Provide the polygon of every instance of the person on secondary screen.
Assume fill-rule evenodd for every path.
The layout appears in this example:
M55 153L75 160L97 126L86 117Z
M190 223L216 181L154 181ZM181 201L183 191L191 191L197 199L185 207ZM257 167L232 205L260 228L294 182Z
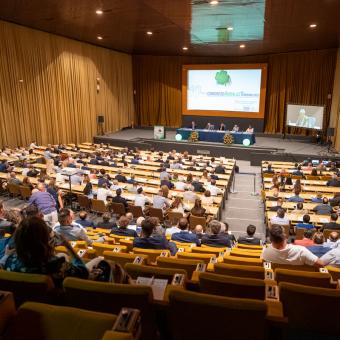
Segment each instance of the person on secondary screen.
M239 126L235 124L232 130L234 132L238 132L239 130Z
M211 128L211 124L212 123L208 122L205 128L206 130L210 130Z
M254 129L250 124L246 131L246 133L254 133Z
M221 131L225 131L226 130L225 125L224 123L221 123L219 129Z
M308 128L313 128L315 125L315 118L307 115L305 109L301 108L299 112L297 121L296 122L296 126L298 126Z

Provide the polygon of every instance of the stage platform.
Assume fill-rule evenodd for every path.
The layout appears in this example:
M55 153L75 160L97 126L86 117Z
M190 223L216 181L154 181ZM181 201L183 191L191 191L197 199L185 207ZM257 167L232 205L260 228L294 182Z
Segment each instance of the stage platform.
M94 137L94 142L99 143L101 142L119 146L137 147L141 149L145 149L153 147L158 150L168 151L174 149L181 151L187 151L193 154L199 154L211 156L223 156L240 160L246 160L250 161L252 165L260 165L261 160L277 160L299 162L309 157L317 159L320 158L335 158L340 160L340 154L333 152L328 152L328 147L314 144L309 137L290 136L274 135L256 134L256 143L248 147L236 144L230 145L225 145L221 143L203 142L197 142L193 143L186 141L177 142L175 139L176 130L167 130L166 139L162 140L157 140L153 139L153 129L143 128L138 129L127 129L114 133L109 133L102 136L98 136Z

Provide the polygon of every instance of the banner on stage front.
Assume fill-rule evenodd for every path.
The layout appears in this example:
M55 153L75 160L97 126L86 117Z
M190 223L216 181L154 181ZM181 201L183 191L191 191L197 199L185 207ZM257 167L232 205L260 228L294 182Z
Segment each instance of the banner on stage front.
M165 131L164 126L154 126L154 139L165 139Z

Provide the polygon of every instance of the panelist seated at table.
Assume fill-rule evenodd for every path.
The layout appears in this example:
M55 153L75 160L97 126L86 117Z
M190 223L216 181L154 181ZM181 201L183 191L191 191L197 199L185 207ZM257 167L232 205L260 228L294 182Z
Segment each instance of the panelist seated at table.
M192 120L190 128L193 130L195 130L197 127L196 123L197 122L193 121Z
M246 131L246 133L254 133L254 129L250 124Z
M214 130L214 125L209 122L208 122L205 128L207 130Z
M239 126L235 124L232 130L234 132L238 132L239 130Z
M219 129L219 131L225 131L226 129L225 124L223 123L221 123Z

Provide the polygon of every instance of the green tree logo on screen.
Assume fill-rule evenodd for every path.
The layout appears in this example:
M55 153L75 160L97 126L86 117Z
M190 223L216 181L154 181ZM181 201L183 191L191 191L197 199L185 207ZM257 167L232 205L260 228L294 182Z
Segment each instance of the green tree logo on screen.
M226 86L231 84L231 78L227 71L223 70L219 71L218 71L215 76L216 83L219 85L223 85Z

